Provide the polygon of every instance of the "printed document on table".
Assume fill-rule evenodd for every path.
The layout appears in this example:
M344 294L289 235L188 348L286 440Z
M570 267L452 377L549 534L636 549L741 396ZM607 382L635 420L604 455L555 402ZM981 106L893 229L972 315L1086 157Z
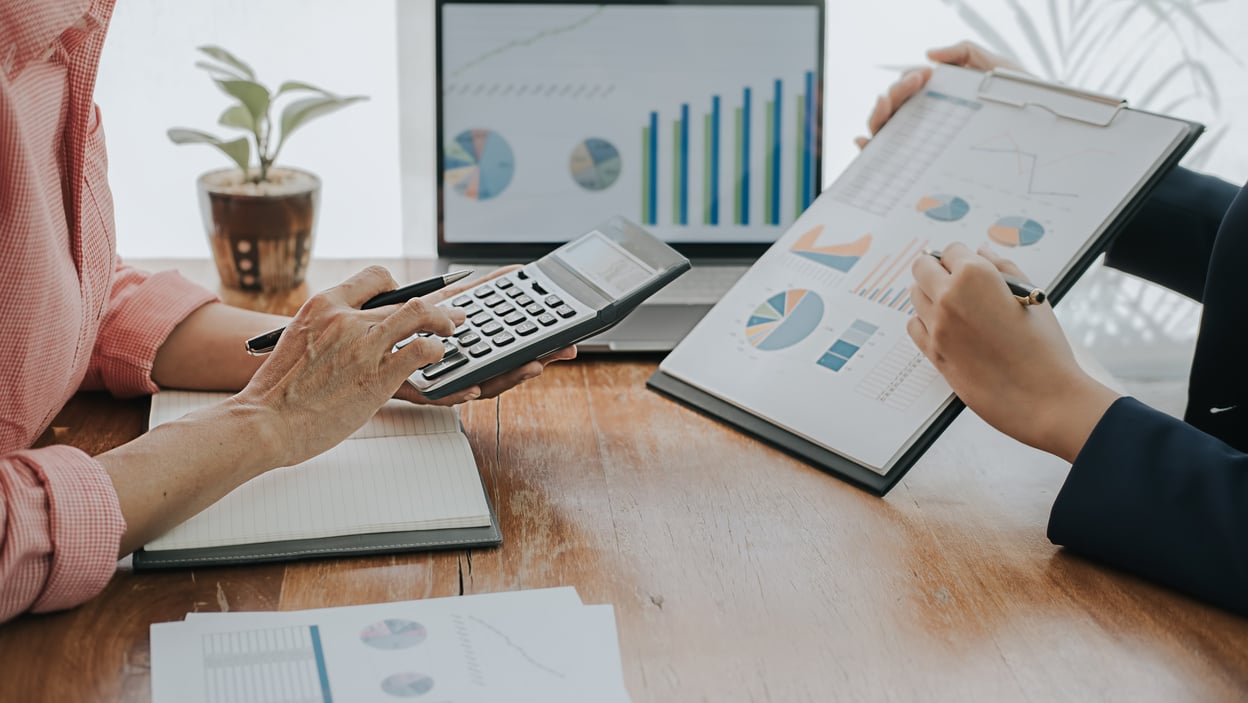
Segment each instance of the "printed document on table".
M612 606L586 606L560 589L274 613L197 614L183 622L152 625L153 700L190 701L386 701L412 696L430 700L487 701L627 701Z

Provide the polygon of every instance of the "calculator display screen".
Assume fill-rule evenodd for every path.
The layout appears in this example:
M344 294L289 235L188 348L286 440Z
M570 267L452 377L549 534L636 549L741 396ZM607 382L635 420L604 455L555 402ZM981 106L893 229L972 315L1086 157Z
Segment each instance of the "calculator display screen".
M594 232L578 241L557 251L557 256L588 281L612 297L618 298L636 289L651 279L656 271L598 232Z

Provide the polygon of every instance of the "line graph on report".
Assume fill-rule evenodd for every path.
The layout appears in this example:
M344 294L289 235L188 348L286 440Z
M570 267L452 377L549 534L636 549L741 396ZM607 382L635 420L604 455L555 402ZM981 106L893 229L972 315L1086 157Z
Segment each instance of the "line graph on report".
M986 159L984 174L998 174L1001 179L998 183L1011 184L1020 195L1073 199L1080 197L1070 186L1081 174L1087 173L1092 162L1112 157L1112 152L1101 149L1083 149L1060 155L1043 154L1029 149L1013 133L1005 132L994 136L968 148L972 152L982 156Z

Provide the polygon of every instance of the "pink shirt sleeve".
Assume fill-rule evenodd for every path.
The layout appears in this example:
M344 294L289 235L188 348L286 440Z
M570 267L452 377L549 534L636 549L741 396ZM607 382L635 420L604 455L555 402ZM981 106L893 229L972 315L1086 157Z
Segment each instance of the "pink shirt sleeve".
M76 606L101 592L113 574L125 524L111 480L102 465L78 449L65 446L20 451L0 456L0 521L5 527L0 544L0 623L30 609L39 613Z
M0 457L0 569L0 622L26 611L52 611L75 606L99 594L113 574L125 524L112 482L102 465L82 451L65 445L12 452ZM105 389L120 397L156 392L150 375L156 352L176 326L197 308L216 299L215 295L172 272L148 274L118 263L104 317L82 388Z
M159 389L151 379L151 371L157 351L177 325L198 308L217 299L214 294L188 281L176 272L169 271L151 274L124 265L118 257L109 299L87 373L82 385L83 390L106 390L120 398L155 393Z

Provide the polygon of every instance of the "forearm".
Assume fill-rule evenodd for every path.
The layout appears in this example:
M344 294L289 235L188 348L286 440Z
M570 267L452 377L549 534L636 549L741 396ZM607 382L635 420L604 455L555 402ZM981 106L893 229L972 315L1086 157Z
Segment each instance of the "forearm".
M158 350L152 370L152 378L160 387L194 390L237 391L245 386L264 359L247 355L244 345L246 339L286 324L288 318L238 308L214 302L199 308L178 325Z
M119 548L122 555L128 554L204 509L238 486L264 471L280 465L280 441L277 436L271 410L230 400L160 426L128 443L95 458L105 467L114 486L127 526Z
M1201 174L1182 168L1175 168L1161 181L1107 252L1106 264L1166 287L1202 302L1207 270L1218 230L1227 210L1239 191L1238 187L1214 177Z
M1179 420L1148 407L1131 398L1122 398L1106 413L1081 452L1055 502L1048 529L1050 539L1087 555L1193 594L1225 608L1248 616L1248 513L1242 509L1248 499L1248 456Z

